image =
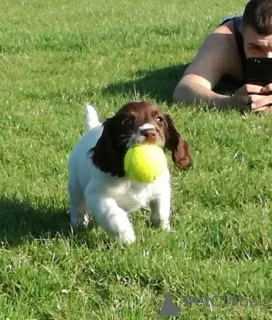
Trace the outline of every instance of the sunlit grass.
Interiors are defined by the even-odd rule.
[[[61,0],[44,2],[30,1],[1,1],[0,8],[2,15],[0,29],[0,69],[1,73],[0,120],[0,235],[1,239],[0,260],[0,319],[31,320],[66,319],[153,319],[158,315],[163,302],[163,292],[170,292],[176,304],[182,307],[180,319],[269,319],[269,307],[235,307],[231,308],[183,307],[183,296],[235,295],[249,297],[271,297],[271,213],[270,204],[272,187],[271,160],[272,117],[251,115],[244,117],[234,112],[206,112],[190,106],[186,108],[171,104],[172,91],[187,64],[191,60],[202,40],[225,16],[241,13],[245,1],[220,2],[216,1],[140,1],[134,2],[115,0],[102,2]],[[94,228],[78,234],[71,234],[68,221],[67,172],[67,156],[83,130],[83,106],[87,101],[97,106],[102,120],[127,102],[136,98],[150,99],[160,104],[163,110],[170,112],[181,133],[191,144],[195,167],[186,173],[177,171],[171,163],[174,214],[172,218],[172,230],[170,234],[147,227],[145,212],[138,212],[132,217],[138,239],[135,245],[125,248],[116,241],[110,241],[101,229]]]

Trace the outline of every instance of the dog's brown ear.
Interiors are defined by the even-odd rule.
[[[95,166],[105,173],[109,173],[114,176],[123,177],[125,174],[123,166],[123,160],[125,152],[125,148],[120,146],[119,136],[120,126],[120,122],[119,118],[115,115],[114,117],[106,119],[103,124],[103,131],[95,147],[90,150],[92,153],[92,159]]]
[[[165,131],[166,142],[165,147],[169,150],[171,151],[173,161],[176,166],[181,169],[187,169],[192,165],[192,161],[190,147],[189,143],[181,137],[174,124],[172,119],[171,119],[170,115],[166,114],[164,116],[167,123],[166,133]]]

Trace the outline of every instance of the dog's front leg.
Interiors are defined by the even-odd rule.
[[[102,194],[88,190],[88,187],[85,193],[85,199],[88,210],[94,215],[95,219],[99,226],[103,228],[108,234],[112,236],[119,237],[123,243],[130,243],[135,242],[136,239],[134,231],[131,223],[126,212],[118,206],[117,202],[112,198]]]
[[[171,201],[171,197],[170,188],[167,188],[167,190],[164,190],[164,192],[154,199],[150,201],[151,217],[151,222],[154,226],[159,227],[169,232],[171,228],[169,218],[170,220]]]

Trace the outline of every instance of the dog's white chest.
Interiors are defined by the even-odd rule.
[[[162,193],[163,193],[164,189],[169,187],[168,181],[165,179],[159,179],[152,183],[136,183],[130,181],[123,185],[123,188],[119,189],[120,192],[117,192],[115,196],[116,201],[120,207],[124,210],[128,212],[132,212],[142,207],[148,207],[151,200],[155,198]]]
[[[123,178],[119,177],[114,177],[109,174],[105,174],[94,167],[92,169],[92,179],[88,186],[88,191],[90,194],[94,194],[98,192],[103,197],[109,199],[113,199],[120,208],[127,212],[132,212],[137,210],[143,207],[149,207],[150,201],[164,194],[168,194],[170,190],[170,176],[169,171],[167,166],[165,170],[160,177],[153,182],[149,183],[138,183],[132,181],[126,177]]]
[[[122,195],[120,194],[118,195],[116,200],[119,206],[125,210],[125,211],[130,212],[137,210],[138,208],[148,206],[149,202],[151,199],[154,192],[151,187],[150,185],[144,185],[134,184],[132,183],[128,189]]]

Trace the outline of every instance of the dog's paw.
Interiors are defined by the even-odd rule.
[[[131,244],[135,242],[136,241],[136,237],[134,232],[133,229],[132,230],[128,230],[124,231],[119,234],[119,239],[120,239],[122,243],[127,244]]]
[[[170,232],[171,230],[171,228],[169,220],[164,220],[160,222],[160,227],[165,231]]]
[[[76,219],[71,219],[70,223],[71,227],[72,228],[74,232],[78,230],[79,229],[86,229],[89,225],[89,215],[85,214],[84,215],[80,220],[78,219],[74,220]]]
[[[166,231],[171,231],[170,223],[168,219],[161,219],[157,216],[152,216],[150,222],[150,224],[151,226],[156,228],[160,228]]]

